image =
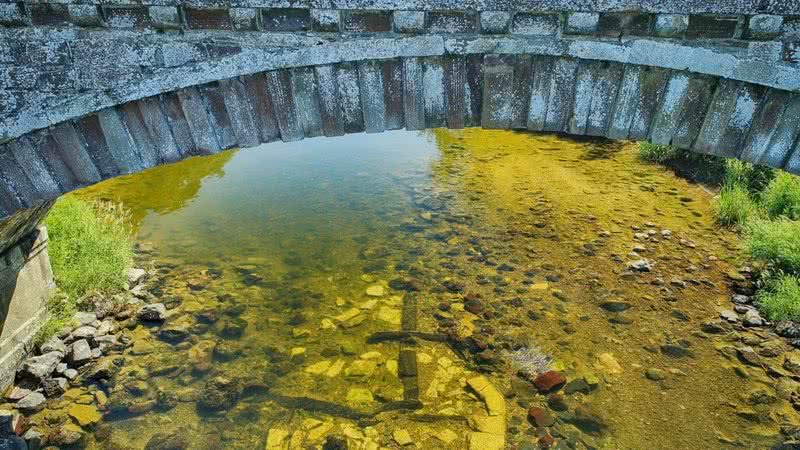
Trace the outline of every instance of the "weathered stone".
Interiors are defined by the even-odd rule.
[[[32,392],[17,402],[16,405],[17,409],[24,413],[29,414],[37,412],[43,409],[46,403],[46,399],[44,395],[40,393],[36,392]]]
[[[23,378],[29,378],[36,382],[40,382],[47,378],[54,370],[63,357],[63,353],[57,351],[53,351],[39,356],[31,357],[23,362],[19,370],[19,374]]]
[[[81,365],[89,361],[92,357],[91,348],[88,342],[84,339],[81,339],[71,344],[69,354],[69,361],[74,365]]]
[[[198,407],[206,410],[215,411],[225,410],[231,408],[238,400],[240,393],[240,388],[238,383],[227,378],[221,377],[215,377],[208,381],[200,394],[198,401]]]
[[[137,316],[141,321],[150,322],[158,322],[166,320],[166,307],[161,303],[151,304],[145,305],[138,311]]]
[[[44,390],[47,397],[54,397],[59,396],[65,392],[67,387],[67,379],[63,378],[50,378],[42,381],[42,386]]]

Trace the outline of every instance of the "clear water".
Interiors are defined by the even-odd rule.
[[[534,448],[541,436],[551,434],[560,448],[762,448],[777,441],[778,422],[796,423],[796,415],[785,400],[752,405],[752,392],[775,392],[765,371],[741,364],[729,350],[738,337],[703,334],[699,326],[729,306],[725,274],[738,264],[736,236],[713,226],[709,193],[656,166],[638,162],[633,144],[570,140],[550,135],[475,130],[434,132],[401,132],[279,143],[190,160],[103,183],[77,194],[122,202],[131,211],[148,268],[158,273],[147,285],[154,297],[173,308],[166,327],[190,331],[183,343],[164,342],[157,328],[138,327],[127,332],[134,344],[109,391],[109,411],[90,440],[98,448],[143,448],[155,433],[177,433],[193,448],[320,448],[329,436],[339,436],[356,449],[400,448],[407,434],[415,448],[490,448],[498,442],[511,448]],[[519,377],[510,352],[524,345],[552,356],[550,367],[590,387],[549,399]],[[415,331],[448,336],[463,346],[428,340],[369,342],[374,333],[401,330],[403,315],[416,317]],[[499,414],[466,384],[481,372],[504,397],[505,411]],[[201,400],[220,376],[235,383],[235,398],[216,411]],[[653,262],[653,272],[630,277],[622,275],[635,245],[646,247],[640,254]],[[554,425],[538,428],[526,418],[532,405],[550,410]],[[416,355],[417,377],[410,381],[400,352]],[[688,356],[671,357],[661,349],[665,345],[689,346]],[[599,305],[612,301],[629,304],[625,312],[610,312]],[[655,230],[657,241],[636,242],[637,232]],[[648,369],[658,369],[663,379],[655,381],[644,376]],[[672,279],[687,281],[686,288],[673,285]],[[673,237],[660,238],[667,228]]]

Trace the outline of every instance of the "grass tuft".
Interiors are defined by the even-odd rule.
[[[747,224],[744,229],[746,238],[747,249],[751,258],[766,263],[778,271],[800,273],[800,222],[783,219],[770,221],[766,220],[755,220]]]
[[[785,172],[781,172],[771,181],[763,192],[761,198],[761,202],[769,216],[773,218],[782,217],[794,220],[800,219],[800,177],[794,176]]]
[[[126,288],[128,269],[132,266],[133,250],[133,239],[131,235],[127,212],[119,205],[107,202],[86,202],[70,195],[58,200],[44,220],[48,228],[49,240],[48,251],[58,291],[48,301],[48,319],[36,338],[41,343],[70,323],[79,305],[96,296],[109,296],[122,291]]]
[[[758,210],[757,206],[747,189],[737,184],[727,186],[723,187],[718,196],[714,205],[715,218],[718,223],[724,226],[741,226],[757,214]]]
[[[789,275],[783,275],[771,280],[764,289],[759,291],[757,302],[760,310],[771,321],[791,320],[800,321],[800,277]]]
[[[640,142],[639,153],[640,158],[646,161],[656,163],[663,163],[678,158],[680,153],[678,148],[667,145],[658,145],[643,141],[644,142]]]

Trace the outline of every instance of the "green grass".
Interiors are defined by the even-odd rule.
[[[747,189],[737,184],[723,187],[715,202],[714,207],[715,219],[721,225],[730,227],[743,225],[758,213],[758,208]]]
[[[47,305],[47,320],[34,338],[34,345],[38,346],[67,326],[73,324],[73,319],[77,309],[74,299],[69,298],[66,294],[60,291],[56,291],[48,300]]]
[[[790,320],[800,321],[800,279],[796,276],[786,275],[782,275],[770,281],[765,288],[759,291],[757,299],[757,304],[761,312],[771,321]]]
[[[740,186],[745,188],[752,194],[757,194],[764,190],[775,177],[778,171],[768,167],[760,166],[734,159],[727,159],[724,164],[724,174],[723,186]]]
[[[680,151],[678,148],[667,145],[658,145],[643,141],[644,142],[640,142],[639,153],[640,158],[646,161],[656,163],[663,163],[678,158],[680,155]]]
[[[800,273],[800,221],[794,221],[785,219],[777,220],[756,220],[749,223],[745,226],[746,248],[751,258],[766,264],[772,269],[788,273]]]
[[[773,218],[784,217],[794,220],[800,219],[800,177],[794,176],[785,172],[781,172],[768,184],[761,197],[761,202],[768,215]]]
[[[94,296],[109,296],[124,290],[127,282],[127,271],[131,267],[133,254],[133,240],[128,222],[128,214],[118,205],[105,202],[87,202],[72,196],[66,196],[57,201],[45,220],[49,235],[49,255],[58,291],[48,302],[48,321],[39,336],[40,340],[46,339],[66,325],[80,305],[89,303]]]

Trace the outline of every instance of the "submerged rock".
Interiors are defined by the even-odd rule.
[[[166,307],[161,303],[157,303],[153,304],[148,304],[141,307],[136,316],[142,321],[145,322],[160,322],[165,320],[167,315]]]
[[[212,411],[219,411],[231,408],[238,400],[240,393],[238,383],[225,377],[215,377],[207,382],[198,399],[198,407]]]
[[[560,373],[556,371],[550,370],[539,375],[534,379],[533,384],[540,393],[548,393],[557,390],[566,383],[566,378]]]

